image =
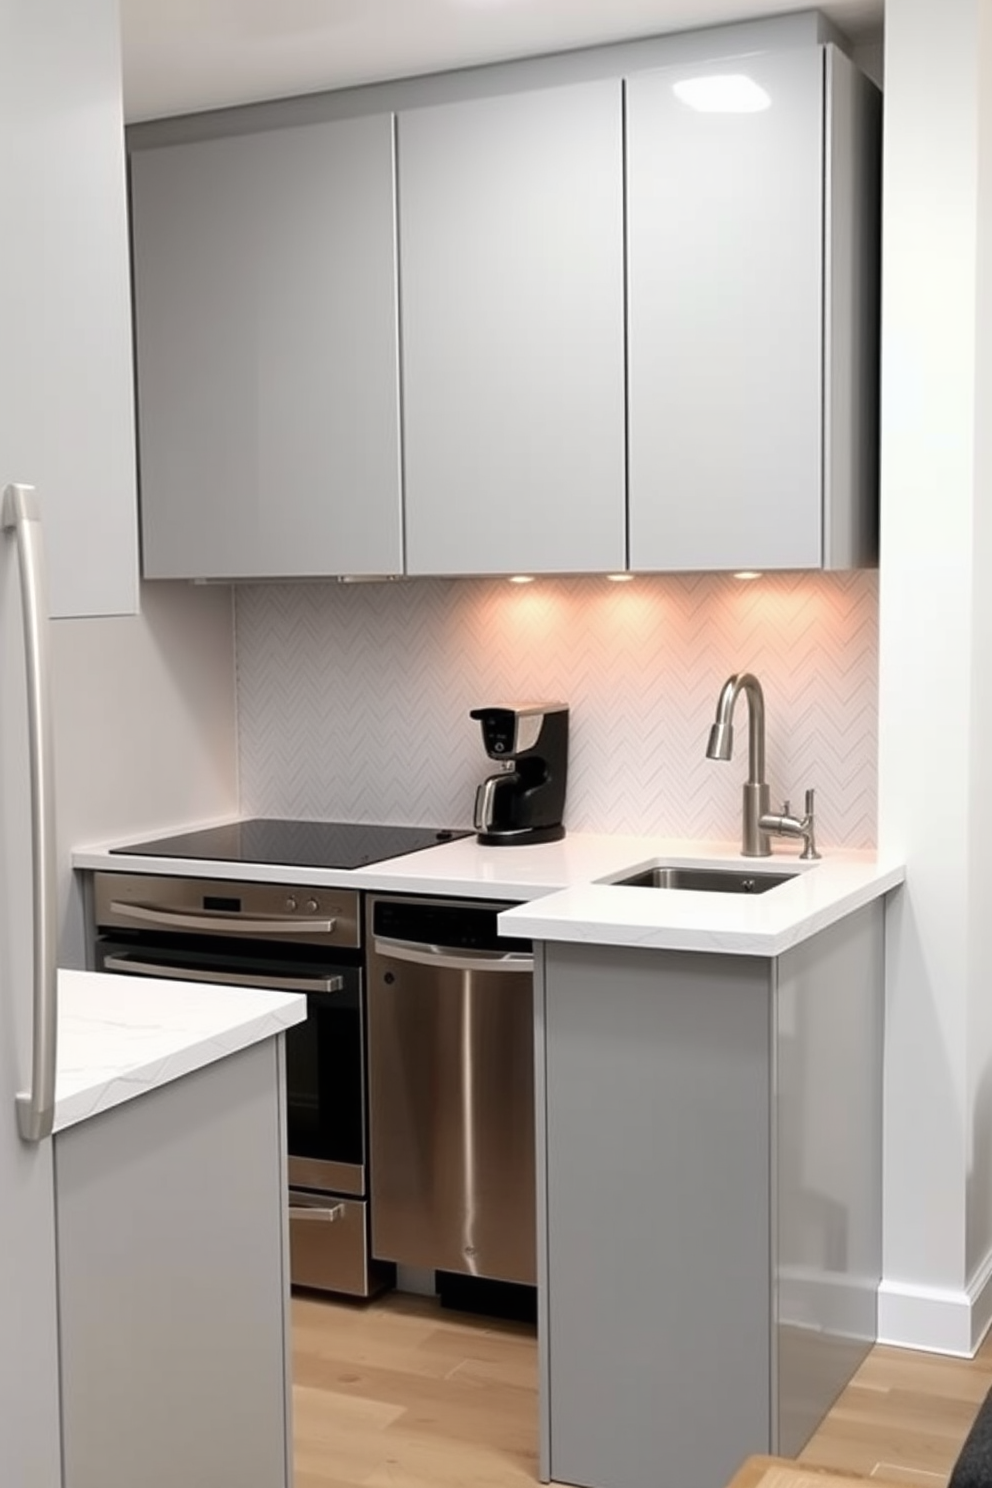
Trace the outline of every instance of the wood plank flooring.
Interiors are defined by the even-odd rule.
[[[371,1306],[297,1297],[293,1301],[296,1488],[508,1488],[535,1483],[537,1474],[536,1332],[532,1326],[491,1321],[440,1310],[433,1300],[393,1294]]]
[[[880,1346],[873,1350],[799,1457],[803,1462],[934,1488],[943,1487],[981,1403],[992,1386],[992,1338],[989,1334],[973,1361]]]
[[[514,1488],[535,1483],[537,1476],[536,1342],[533,1327],[442,1311],[432,1299],[393,1294],[369,1306],[317,1297],[293,1298],[296,1488]],[[992,1334],[974,1360],[966,1361],[881,1347],[875,1349],[799,1457],[804,1463],[931,1488],[942,1488],[981,1401],[992,1386]]]

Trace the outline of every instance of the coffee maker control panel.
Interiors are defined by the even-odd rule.
[[[514,751],[517,716],[510,710],[502,709],[493,709],[484,713],[481,720],[484,747],[490,756],[511,756]]]
[[[511,759],[534,748],[540,738],[545,718],[550,714],[567,712],[567,705],[559,703],[494,706],[472,710],[470,717],[480,721],[484,747],[492,759]]]

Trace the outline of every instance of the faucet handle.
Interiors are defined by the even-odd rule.
[[[781,812],[782,816],[789,816],[791,813],[791,802],[789,798],[786,798],[783,803]]]
[[[815,794],[815,790],[812,788],[806,790],[805,795],[805,814],[807,818],[812,818],[814,814]]]

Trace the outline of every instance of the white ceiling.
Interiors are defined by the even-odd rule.
[[[122,0],[125,112],[134,121],[625,39],[810,8],[810,0]],[[818,7],[854,40],[880,28],[883,0],[826,0]]]

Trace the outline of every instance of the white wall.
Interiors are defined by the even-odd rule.
[[[989,1315],[988,1279],[992,1268],[992,985],[992,878],[987,850],[992,828],[992,651],[992,621],[989,410],[992,321],[989,296],[992,196],[992,9],[985,0],[944,0],[936,26],[931,0],[889,0],[886,16],[886,106],[883,237],[882,538],[880,601],[879,845],[906,857],[909,881],[889,919],[885,1118],[885,1276],[880,1311],[881,1334],[892,1341],[968,1353]]]
[[[52,627],[53,677],[59,860],[63,865],[60,955],[62,965],[86,964],[81,902],[68,866],[72,847],[169,829],[237,812],[237,779],[232,607],[230,590],[175,584],[143,585],[141,613],[136,617],[55,621]]]

